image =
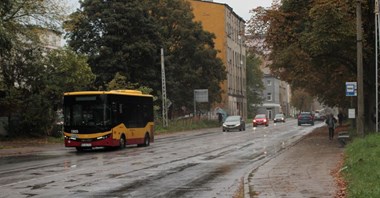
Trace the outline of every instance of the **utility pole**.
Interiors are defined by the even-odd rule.
[[[164,51],[162,47],[161,50],[161,65],[162,83],[162,115],[163,127],[168,127],[168,124],[167,105],[166,86],[165,72],[164,59]]]
[[[358,92],[357,101],[357,107],[358,111],[357,122],[357,133],[358,135],[363,137],[364,135],[364,105],[363,74],[363,57],[362,53],[363,43],[362,22],[362,16],[361,18],[362,13],[361,6],[361,0],[357,0],[356,3],[357,3],[356,7],[357,23],[357,87]]]
[[[380,130],[378,129],[379,121],[378,114],[379,110],[379,106],[378,99],[379,101],[378,94],[378,59],[379,37],[380,33],[379,20],[379,4],[378,0],[375,0],[375,89],[376,89],[375,93],[376,101],[375,106],[376,104],[375,113],[375,125],[376,123],[375,129],[377,133]]]

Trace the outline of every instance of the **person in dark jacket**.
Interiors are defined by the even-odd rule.
[[[336,125],[337,120],[336,119],[332,113],[327,117],[327,118],[325,122],[327,124],[329,131],[329,140],[332,140],[334,136],[334,132]]]
[[[343,113],[339,112],[338,117],[339,126],[342,126],[343,119],[344,117]]]

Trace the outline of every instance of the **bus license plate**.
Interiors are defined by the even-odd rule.
[[[83,143],[82,142],[81,147],[91,147],[92,146],[91,143]]]

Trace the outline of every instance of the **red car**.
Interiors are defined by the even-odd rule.
[[[256,126],[261,125],[268,126],[269,124],[269,120],[267,116],[265,115],[267,114],[257,114],[253,120],[253,127],[258,127]]]

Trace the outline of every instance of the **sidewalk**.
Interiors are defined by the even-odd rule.
[[[344,150],[338,142],[336,133],[333,140],[328,139],[328,130],[325,126],[316,129],[299,142],[262,166],[252,172],[247,180],[250,191],[250,197],[267,198],[289,197],[294,198],[302,198],[306,197],[313,198],[328,198],[335,197],[339,189],[336,183],[332,171],[337,168],[339,162],[342,158]]]
[[[26,155],[32,155],[34,154],[48,151],[61,150],[65,147],[60,144],[61,143],[55,143],[57,144],[52,144],[35,146],[33,145],[21,147],[12,148],[0,149],[0,158],[3,157],[17,156]]]

